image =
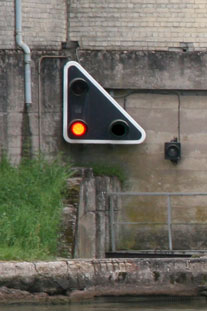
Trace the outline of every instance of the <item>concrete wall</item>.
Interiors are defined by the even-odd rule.
[[[120,191],[120,182],[117,177],[97,176],[93,176],[93,170],[89,169],[85,169],[83,172],[78,204],[77,220],[76,225],[76,235],[74,243],[74,249],[73,258],[105,258],[105,253],[111,250],[111,236],[109,210],[107,192]],[[120,209],[121,207],[119,199],[115,198],[113,201],[113,206],[115,210]]]
[[[113,146],[71,145],[65,142],[62,136],[62,72],[65,62],[74,57],[71,51],[66,50],[61,56],[54,53],[48,56],[43,53],[33,52],[32,74],[33,84],[33,103],[26,113],[24,105],[24,76],[23,57],[22,53],[2,53],[1,58],[1,120],[1,150],[5,149],[14,163],[18,163],[23,155],[28,153],[33,154],[41,151],[51,158],[60,151],[64,152],[66,158],[72,159],[76,165],[91,166],[95,164],[121,167],[127,177],[128,190],[135,191],[170,191],[187,192],[206,191],[207,176],[206,171],[206,152],[207,148],[206,133],[206,111],[207,103],[205,91],[179,91],[179,97],[176,91],[159,90],[113,89],[109,90],[118,101],[146,131],[147,137],[143,144],[131,146]],[[144,200],[127,199],[128,212],[122,216],[131,221],[137,221],[146,219],[156,221],[166,221],[166,211],[165,204],[159,200]],[[191,200],[187,199],[174,200],[173,218],[178,222],[192,222],[207,221],[205,197]],[[177,243],[176,248],[198,248],[202,249],[206,247],[205,237],[205,227],[177,227],[174,239]],[[180,137],[182,148],[182,159],[176,166],[164,158],[164,143],[169,141],[175,137]],[[132,247],[146,248],[146,244],[138,245],[137,235],[141,236],[137,230],[130,239],[135,242],[126,245]],[[147,246],[150,250],[161,246],[153,242]],[[186,234],[191,234],[192,243],[185,239]],[[149,240],[149,233],[145,234],[141,241]],[[164,230],[164,240],[166,249],[166,230]],[[156,241],[161,241],[159,233]]]
[[[206,192],[206,169],[207,165],[206,158],[207,143],[206,138],[206,108],[207,100],[205,95],[185,93],[179,96],[175,94],[159,94],[133,93],[124,97],[128,91],[113,91],[115,96],[124,96],[118,102],[146,129],[147,137],[143,144],[135,146],[117,146],[113,147],[85,146],[82,150],[79,146],[72,148],[76,159],[79,163],[92,165],[98,161],[100,165],[108,164],[122,167],[128,177],[125,190],[143,192]],[[173,249],[180,250],[198,249],[202,250],[207,248],[206,239],[206,224],[207,218],[206,197],[176,197],[171,200],[173,229]],[[141,250],[145,249],[156,250],[169,249],[167,225],[156,225],[140,226],[130,225],[126,226],[121,225],[117,230],[117,249],[136,249]],[[127,197],[122,199],[122,208],[118,216],[118,221],[135,222],[167,223],[167,199],[159,197],[143,198]],[[164,143],[169,141],[175,137],[180,137],[182,149],[182,158],[177,165],[164,158]],[[201,226],[192,224],[203,222]],[[176,223],[183,223],[182,227]]]

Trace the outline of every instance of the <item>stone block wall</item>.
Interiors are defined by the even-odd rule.
[[[26,43],[34,49],[61,49],[61,43],[66,41],[67,27],[67,2],[64,0],[51,0],[41,1],[23,0],[22,4],[23,12],[23,22],[22,26],[24,30],[24,38]]]
[[[14,14],[14,2],[9,0],[2,0],[0,4],[0,49],[10,49],[14,48],[14,27],[15,23]]]
[[[67,3],[63,0],[52,0],[40,1],[22,0],[22,30],[23,39],[32,49],[44,49],[48,50],[53,49],[60,49],[62,42],[65,42],[67,38]],[[0,1],[0,49],[16,49],[15,36],[15,1],[5,0]]]
[[[50,0],[40,1],[22,0],[23,16],[22,27],[23,25],[23,39],[32,48],[39,49],[61,49],[62,42],[71,41],[78,41],[81,48],[93,49],[140,50],[163,50],[190,51],[195,50],[204,51],[207,46],[207,38],[206,33],[207,27],[206,16],[207,8],[206,3],[202,0],[184,0],[181,2],[178,0],[169,0],[168,2],[161,0],[147,0],[143,1],[133,0],[128,1],[122,0],[110,0],[105,2],[101,2],[85,0]],[[15,1],[2,0],[0,4],[0,49],[15,49]]]
[[[132,0],[128,1],[122,0],[112,0],[99,2],[86,0],[72,0],[70,7],[70,39],[78,41],[81,48],[98,49],[115,49],[152,50],[179,50],[186,49],[205,50],[207,46],[207,38],[206,34],[207,28],[206,16],[207,8],[206,2],[202,0],[171,0],[167,1],[163,0],[144,0],[146,1]]]

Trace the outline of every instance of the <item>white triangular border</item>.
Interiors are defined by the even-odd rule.
[[[146,138],[146,134],[143,128],[124,110],[110,95],[80,64],[74,61],[70,61],[68,62],[67,62],[64,68],[63,91],[63,136],[66,141],[70,143],[77,143],[82,144],[80,143],[95,144],[138,144],[142,143],[145,139]],[[123,141],[119,140],[100,140],[94,139],[96,140],[82,139],[70,139],[68,136],[68,103],[67,105],[68,99],[68,70],[71,66],[75,66],[76,67],[89,79],[110,102],[129,120],[141,133],[141,138],[138,140],[127,140]]]

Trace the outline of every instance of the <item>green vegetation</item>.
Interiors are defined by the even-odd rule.
[[[125,173],[123,169],[121,167],[113,165],[114,166],[105,165],[101,163],[100,164],[96,163],[91,163],[90,166],[93,170],[95,176],[107,176],[111,177],[116,176],[120,181],[123,185],[125,183],[127,178]]]
[[[60,225],[60,221],[63,195],[66,188],[66,180],[71,174],[70,165],[64,166],[59,158],[50,162],[40,157],[30,160],[25,160],[17,167],[12,166],[9,162],[6,157],[3,157],[0,163],[0,260],[19,260],[48,259],[57,256],[58,236]]]

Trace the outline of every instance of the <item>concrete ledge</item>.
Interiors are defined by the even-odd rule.
[[[10,301],[36,301],[40,302],[57,301],[67,302],[76,299],[108,295],[162,295],[185,296],[196,296],[207,295],[207,257],[202,258],[186,259],[149,259],[145,258],[139,259],[106,259],[98,260],[94,259],[84,260],[63,260],[51,262],[0,262],[0,302]]]
[[[81,49],[79,53],[80,62],[89,72],[96,79],[106,88],[131,89],[149,89],[154,90],[158,89],[169,90],[206,90],[206,60],[207,56],[206,52],[195,52],[195,51],[184,53],[185,52],[165,51],[117,51],[95,50],[87,50]]]

